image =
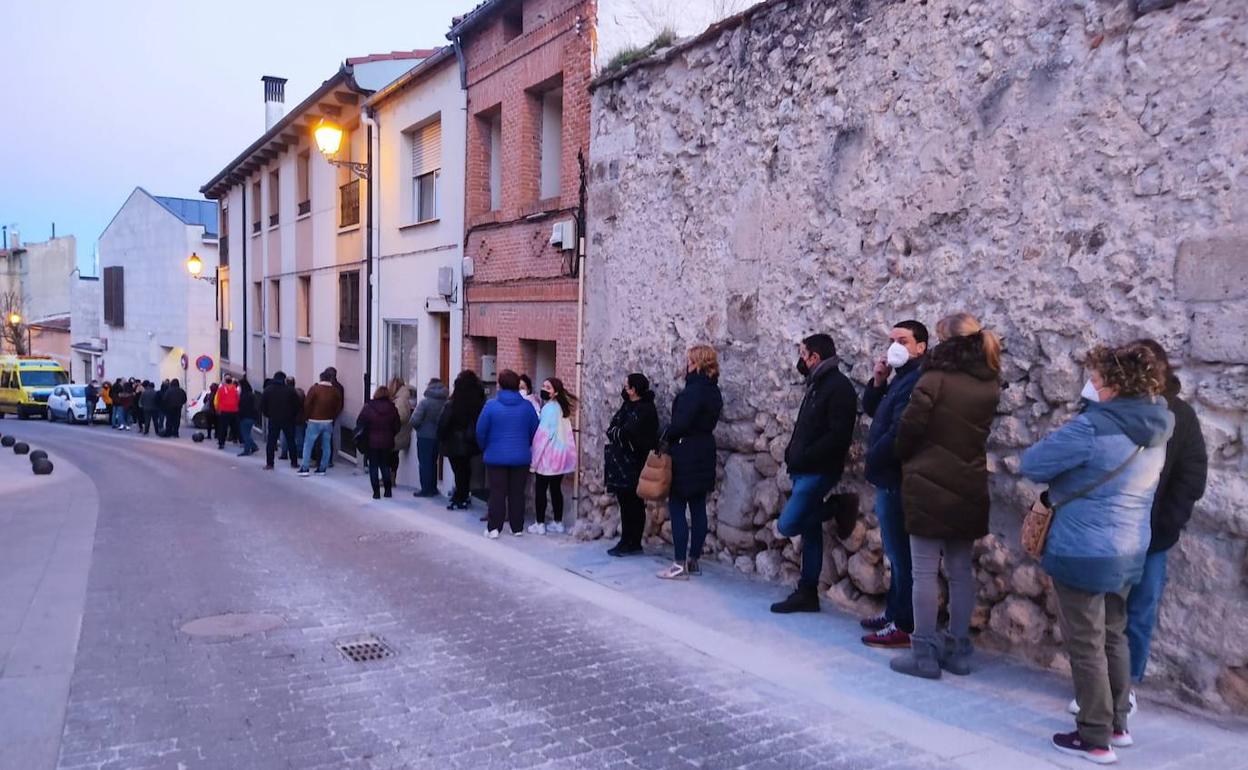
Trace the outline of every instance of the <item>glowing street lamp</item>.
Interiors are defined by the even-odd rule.
[[[20,313],[15,311],[10,313],[8,317],[8,321],[12,326],[16,326],[20,325],[23,319]]]
[[[335,166],[349,168],[359,179],[369,179],[369,167],[367,163],[339,160],[335,157],[341,148],[344,136],[344,130],[334,122],[321,118],[313,130],[313,135],[318,148],[328,163]]]
[[[215,286],[217,282],[216,276],[211,277],[203,276],[203,263],[202,259],[198,257],[197,253],[194,253],[187,259],[185,264],[189,274],[195,279],[206,281]]]

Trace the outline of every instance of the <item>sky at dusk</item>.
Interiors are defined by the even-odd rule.
[[[5,122],[0,145],[0,224],[19,227],[24,241],[46,241],[55,222],[57,235],[76,235],[80,266],[88,269],[97,238],[134,187],[141,186],[157,196],[199,197],[198,188],[264,131],[262,74],[287,77],[286,104],[292,107],[333,74],[348,56],[443,46],[451,17],[472,8],[478,0],[216,0],[196,3],[147,0],[68,0],[59,2],[0,0],[0,26],[5,42]]]

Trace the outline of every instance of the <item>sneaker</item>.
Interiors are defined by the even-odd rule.
[[[513,537],[522,537],[524,534],[524,529],[514,530],[511,533]]]
[[[310,475],[310,471],[307,469],[303,469],[301,468],[298,472],[298,476],[303,477],[307,477]]]
[[[1124,748],[1133,746],[1134,742],[1130,732],[1125,730],[1118,732],[1114,732],[1111,737],[1110,743],[1111,747],[1118,748]]]
[[[547,531],[546,525],[542,523],[534,523],[527,528],[527,530],[530,534],[537,535],[545,535]]]
[[[815,589],[798,587],[785,599],[779,602],[773,603],[770,607],[771,613],[786,614],[800,612],[820,612],[818,593]]]
[[[883,628],[875,632],[865,635],[861,639],[864,644],[869,647],[889,649],[906,648],[910,647],[910,634],[896,627],[894,623],[890,622]]]
[[[694,559],[690,559],[686,561],[685,569],[688,575],[693,576],[702,576],[698,560]]]
[[[1129,705],[1128,718],[1135,716],[1138,709],[1138,704],[1135,692],[1132,690],[1128,693]],[[1077,716],[1080,710],[1078,703],[1076,699],[1072,699],[1067,706],[1067,713]]]
[[[686,580],[688,576],[684,565],[680,563],[673,563],[671,566],[657,573],[657,578],[668,580]]]
[[[860,626],[866,630],[877,631],[882,629],[889,625],[889,621],[884,613],[876,616],[860,620]]]
[[[546,526],[546,533],[561,534],[565,533],[565,525],[561,522],[552,522]]]
[[[500,537],[500,530],[495,530],[487,529],[484,531],[484,535],[487,539],[496,540]]]
[[[1052,745],[1059,751],[1067,755],[1077,756],[1097,764],[1109,764],[1116,763],[1118,759],[1112,747],[1108,746],[1096,746],[1084,742],[1077,732],[1059,733],[1052,736]]]
[[[327,470],[323,469],[319,469],[315,471],[315,475],[322,476],[328,475],[327,474]]]

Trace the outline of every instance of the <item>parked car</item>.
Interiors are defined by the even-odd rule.
[[[86,385],[74,384],[56,386],[48,396],[45,414],[49,423],[59,418],[71,423],[88,422],[87,408],[85,398]],[[91,420],[102,418],[106,420],[108,414],[106,406],[102,400],[97,402],[94,415],[89,416]]]
[[[195,428],[201,430],[206,430],[209,426],[209,415],[207,411],[207,400],[211,390],[203,390],[199,395],[189,401],[186,405],[186,414],[188,422]]]

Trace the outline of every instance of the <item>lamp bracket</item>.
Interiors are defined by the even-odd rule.
[[[358,179],[365,180],[369,179],[369,165],[366,163],[350,161],[346,161],[327,158],[327,160],[332,166],[349,168]]]

